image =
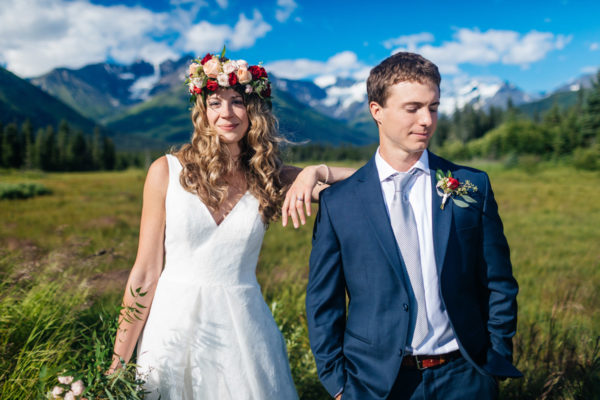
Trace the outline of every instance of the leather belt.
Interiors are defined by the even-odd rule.
[[[457,350],[452,352],[444,354],[438,355],[411,355],[407,354],[402,360],[401,367],[406,368],[411,368],[415,369],[422,370],[432,367],[442,365],[454,359],[462,357],[462,356],[459,350]]]

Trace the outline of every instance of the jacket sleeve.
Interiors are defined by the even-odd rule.
[[[320,199],[320,205],[314,227],[310,260],[309,282],[307,287],[306,302],[307,318],[311,348],[315,357],[319,377],[324,386],[331,396],[335,396],[345,384],[345,361],[343,351],[343,341],[346,319],[346,309],[345,280],[343,270],[340,245],[331,221],[326,200],[328,196],[322,195]]]
[[[498,209],[490,183],[489,178],[486,173],[485,178],[485,191],[482,217],[483,247],[483,257],[485,272],[485,284],[489,292],[488,308],[489,316],[487,326],[490,337],[492,350],[512,363],[512,338],[515,334],[517,323],[517,305],[516,298],[518,291],[518,285],[513,276],[509,247],[503,231],[503,225],[498,213]]]

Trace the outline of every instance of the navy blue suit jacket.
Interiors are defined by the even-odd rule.
[[[391,227],[385,205],[375,162],[374,158],[349,178],[321,192],[319,212],[315,221],[306,302],[310,341],[321,381],[332,397],[343,387],[345,399],[385,399],[396,380],[407,342],[411,294],[408,276]],[[429,164],[431,172],[434,253],[439,276],[441,295],[462,355],[481,372],[496,376],[516,377],[522,375],[512,364],[512,340],[516,327],[518,285],[513,277],[508,246],[487,173],[454,164],[429,152]],[[470,195],[478,202],[462,209],[449,200],[441,211],[441,198],[435,189],[437,169],[448,171],[461,182],[469,180],[479,189]]]

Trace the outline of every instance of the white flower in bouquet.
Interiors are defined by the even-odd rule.
[[[64,390],[63,388],[59,386],[55,386],[52,391],[51,393],[53,398],[55,399],[60,398],[61,394],[65,391]]]
[[[73,377],[71,376],[59,376],[58,379],[59,383],[67,385],[70,385],[73,381]]]
[[[85,388],[85,387],[82,381],[80,380],[76,380],[71,386],[71,390],[75,396],[80,396],[83,392]]]

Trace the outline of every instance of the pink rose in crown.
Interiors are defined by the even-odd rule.
[[[252,81],[252,74],[246,68],[242,68],[240,67],[237,72],[238,81],[242,84],[246,84]]]
[[[213,78],[217,78],[218,75],[221,69],[221,67],[220,62],[216,59],[212,58],[205,63],[203,67],[204,71],[205,74],[209,77]]]
[[[191,63],[189,67],[189,73],[190,77],[194,75],[197,71],[200,66],[200,64],[195,63]]]

